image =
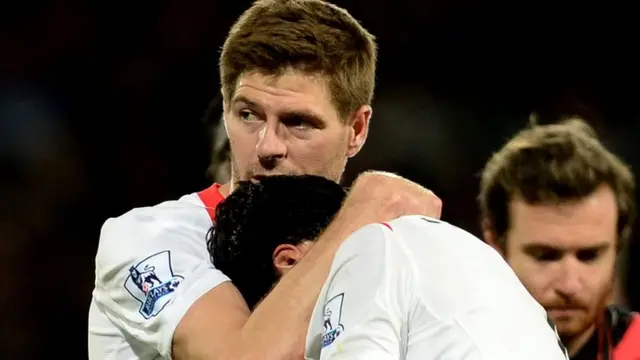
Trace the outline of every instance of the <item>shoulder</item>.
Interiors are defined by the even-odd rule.
[[[430,252],[439,256],[453,256],[457,258],[470,256],[476,259],[484,257],[488,257],[493,261],[500,257],[496,251],[476,236],[465,230],[441,220],[423,216],[412,215],[398,218],[388,223],[390,227],[404,245],[409,247],[413,250],[418,251]]]
[[[102,226],[96,258],[96,276],[120,269],[123,264],[129,265],[133,262],[142,260],[157,253],[167,252],[171,257],[171,253],[180,252],[187,253],[208,260],[208,254],[206,248],[206,233],[212,225],[212,220],[197,193],[184,196],[177,200],[163,202],[155,206],[136,208],[120,216],[108,219]]]
[[[342,257],[347,258],[351,257],[355,254],[371,256],[382,256],[383,254],[396,253],[400,249],[406,247],[407,244],[412,247],[411,243],[416,242],[420,243],[421,248],[428,237],[429,242],[437,241],[444,238],[451,238],[452,235],[461,236],[456,232],[466,232],[439,220],[421,216],[404,216],[388,222],[372,224],[363,227],[354,233],[346,239],[336,254],[337,259]]]
[[[460,228],[441,220],[429,217],[417,215],[410,215],[408,216],[402,216],[387,223],[390,228],[395,232],[404,236],[413,237],[427,234],[435,237],[440,236],[445,236],[450,237],[454,236],[460,238],[470,238],[477,239],[475,236]]]
[[[361,256],[380,256],[385,253],[389,240],[394,236],[387,224],[377,223],[365,226],[356,231],[347,238],[340,247],[336,254],[334,263],[351,258],[356,255]]]
[[[466,231],[445,222],[419,216],[405,216],[389,222],[396,236],[397,242],[406,255],[407,263],[412,264],[415,274],[422,278],[437,277],[439,282],[419,283],[421,298],[437,313],[456,312],[475,304],[484,304],[507,303],[511,306],[521,306],[528,308],[535,303],[510,267],[497,251],[477,237]]]
[[[204,205],[196,193],[183,196],[177,200],[167,201],[154,206],[135,208],[120,216],[108,219],[102,226],[100,237],[100,245],[107,243],[117,243],[124,246],[133,246],[150,238],[154,238],[167,232],[180,233],[188,237],[205,232],[212,226],[212,221]]]

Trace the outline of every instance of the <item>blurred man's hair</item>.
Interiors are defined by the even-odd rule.
[[[216,211],[215,224],[207,236],[208,251],[215,266],[229,277],[245,299],[248,305],[252,308],[267,294],[279,278],[273,263],[273,253],[277,246],[283,244],[296,245],[306,240],[314,241],[328,225],[340,208],[346,192],[335,182],[321,177],[308,175],[297,176],[279,175],[265,178],[258,183],[250,182],[241,182],[228,198],[218,205]]]
[[[515,197],[519,197],[529,204],[549,204],[580,199],[591,194],[602,185],[607,185],[614,191],[618,212],[618,247],[624,247],[629,239],[635,215],[635,181],[632,173],[627,165],[603,146],[593,129],[581,119],[571,118],[558,123],[549,125],[538,125],[534,123],[514,136],[505,146],[492,156],[482,172],[480,192],[478,199],[483,221],[487,222],[495,233],[497,242],[504,250],[506,243],[506,233],[510,226],[509,209],[511,200]]]
[[[211,100],[201,121],[206,129],[211,146],[210,151],[210,162],[205,175],[214,182],[220,184],[228,182],[231,177],[230,152],[230,146],[229,141],[224,124],[224,120],[222,112],[222,100],[220,94]]]
[[[230,181],[231,177],[230,148],[230,144],[224,125],[224,121],[222,118],[215,126],[211,126],[211,138],[212,144],[211,161],[207,171],[207,175],[213,182],[221,184]]]
[[[374,91],[377,50],[374,37],[363,28],[347,11],[327,2],[319,0],[258,0],[248,10],[244,12],[231,29],[223,46],[219,66],[223,96],[227,101],[232,100],[239,76],[248,72],[257,71],[267,75],[281,75],[290,68],[312,76],[318,74],[327,76],[329,80],[328,86],[333,102],[343,119],[363,105],[371,104]]]

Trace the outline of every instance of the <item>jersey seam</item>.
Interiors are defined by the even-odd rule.
[[[417,265],[415,260],[408,248],[400,241],[396,241],[396,244],[401,250],[405,259],[408,263],[411,270],[411,276],[417,284],[420,284],[420,272]],[[410,308],[413,308],[419,304],[421,304],[432,317],[439,321],[443,320],[429,307],[428,302],[423,300],[421,294],[422,293],[414,291],[413,303],[412,303]],[[398,233],[393,232],[394,236]]]
[[[485,355],[483,353],[474,340],[473,342],[473,337],[469,334],[463,325],[459,322],[458,317],[459,316],[453,316],[452,318],[455,323],[459,329],[463,332],[471,344],[472,346],[477,352],[480,355],[481,359],[486,359]]]

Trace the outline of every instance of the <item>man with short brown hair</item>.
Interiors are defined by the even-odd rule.
[[[634,178],[628,166],[601,144],[592,128],[582,120],[572,119],[558,124],[540,126],[534,125],[520,132],[492,157],[483,169],[479,199],[484,239],[502,254],[530,292],[547,310],[550,317],[555,323],[572,359],[594,359],[600,354],[605,359],[619,350],[621,336],[633,323],[637,324],[632,315],[620,308],[606,306],[612,294],[618,256],[628,241],[635,215]]]
[[[339,213],[306,257],[273,290],[252,313],[228,277],[209,262],[205,235],[214,222],[216,206],[231,192],[239,181],[258,181],[270,175],[317,175],[339,182],[348,159],[359,152],[367,137],[375,77],[376,47],[373,37],[344,10],[321,0],[258,0],[243,14],[230,31],[220,58],[224,121],[230,145],[231,181],[223,185],[215,184],[206,190],[154,206],[135,209],[119,217],[107,220],[102,228],[96,262],[96,283],[89,315],[89,337],[90,359],[189,359],[268,360],[299,359],[304,356],[304,339],[312,309],[328,273],[335,252],[348,235],[367,224],[386,221],[408,213],[440,217],[441,203],[432,193],[413,183],[390,174],[365,173],[356,180]]]
[[[377,50],[374,37],[343,9],[324,1],[294,0],[259,0],[239,18],[232,28],[223,46],[220,61],[221,89],[223,97],[224,118],[232,155],[232,183],[270,174],[318,174],[338,182],[342,175],[346,161],[360,150],[365,141],[372,112],[371,103],[374,91]]]
[[[220,72],[223,97],[228,106],[238,89],[240,79],[253,72],[270,76],[272,80],[291,71],[300,75],[308,76],[323,83],[331,95],[331,100],[341,119],[347,120],[364,105],[370,105],[374,93],[377,56],[377,48],[374,37],[366,30],[345,10],[327,2],[300,0],[259,0],[237,20],[231,29],[222,49],[219,68]]]

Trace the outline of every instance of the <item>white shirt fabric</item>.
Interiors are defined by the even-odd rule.
[[[545,311],[531,296],[508,265],[496,251],[471,234],[444,222],[419,216],[405,216],[386,224],[368,225],[349,237],[336,254],[328,279],[323,288],[314,310],[307,337],[306,359],[339,360],[398,360],[567,360],[567,354],[561,347],[555,328],[549,325]]]
[[[212,220],[202,199],[196,193],[182,197],[176,201],[167,201],[156,206],[135,209],[117,218],[107,220],[101,231],[99,246],[95,261],[95,287],[89,313],[89,360],[170,359],[173,334],[178,324],[187,311],[200,296],[229,279],[212,265],[206,246],[206,234],[212,224]],[[205,191],[215,191],[218,198],[223,199],[216,190],[211,188]],[[216,206],[217,202],[206,206]]]

